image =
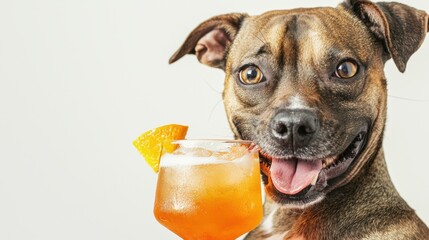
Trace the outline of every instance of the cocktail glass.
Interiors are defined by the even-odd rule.
[[[182,140],[174,142],[179,145],[176,151],[171,154],[164,154],[161,159],[154,208],[154,215],[161,224],[185,240],[232,240],[253,229],[260,223],[262,216],[262,204],[260,174],[258,154],[256,150],[248,149],[251,143],[246,141],[220,140]]]

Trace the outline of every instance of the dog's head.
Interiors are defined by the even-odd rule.
[[[237,138],[252,140],[260,147],[262,176],[268,197],[279,203],[300,207],[319,201],[329,192],[349,182],[375,156],[381,145],[386,113],[386,81],[383,70],[385,61],[392,58],[400,71],[404,71],[408,59],[420,46],[428,30],[428,16],[425,12],[397,3],[374,3],[363,0],[349,0],[334,8],[320,8],[273,11],[257,16],[249,16],[245,14],[230,14],[213,17],[199,25],[188,37],[182,46],[170,59],[170,64],[186,54],[195,54],[201,63],[225,70],[224,102],[230,124]]]

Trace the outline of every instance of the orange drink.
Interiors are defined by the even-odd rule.
[[[163,225],[185,240],[210,240],[214,239],[225,240],[232,240],[256,227],[262,219],[262,203],[258,152],[247,149],[250,143],[239,141],[183,140],[185,141],[177,141],[179,148],[171,154],[164,154],[160,163],[154,209],[155,218]]]

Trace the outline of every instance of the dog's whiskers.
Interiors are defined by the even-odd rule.
[[[260,29],[258,31],[262,37],[264,41],[262,41],[264,44],[268,46],[267,42],[268,42],[263,34]]]
[[[263,40],[255,34],[251,34],[256,38],[262,43],[267,46],[269,45],[266,43],[267,42]],[[263,35],[262,36],[264,39]],[[260,33],[260,30],[259,31]]]

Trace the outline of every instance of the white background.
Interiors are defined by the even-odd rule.
[[[226,119],[221,99],[223,71],[200,65],[194,57],[188,56],[173,65],[167,65],[168,59],[197,24],[214,15],[231,12],[246,12],[258,14],[271,9],[318,6],[321,1],[288,1],[224,0],[150,1],[43,0],[37,1],[1,0],[0,5],[0,239],[178,239],[174,235],[157,223],[152,214],[156,177],[132,145],[132,141],[144,131],[163,124],[176,123],[190,125],[188,138],[232,138]],[[410,60],[405,74],[400,74],[390,60],[386,67],[389,91],[388,119],[384,145],[390,173],[397,189],[425,222],[429,224],[429,183],[427,176],[429,166],[428,147],[429,97],[427,93],[429,89],[428,68],[429,38]],[[429,1],[403,0],[408,4],[429,12]],[[338,1],[323,1],[324,6],[336,6]],[[414,99],[423,101],[404,100],[397,97]]]

